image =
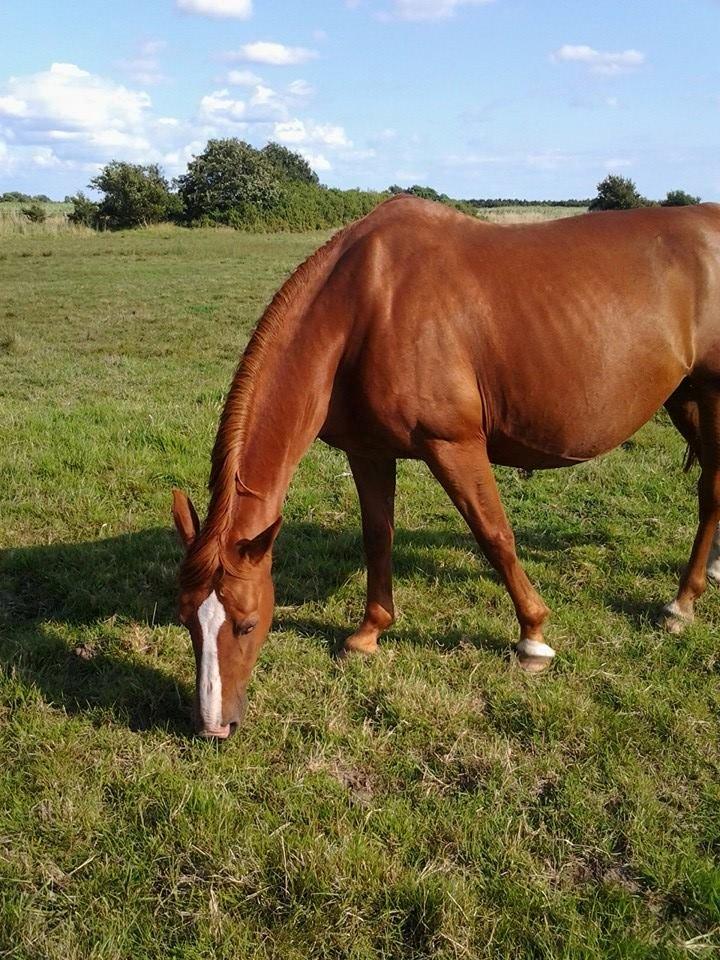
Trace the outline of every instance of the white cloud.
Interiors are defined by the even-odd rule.
[[[301,148],[298,152],[306,159],[314,171],[320,173],[332,170],[332,165],[323,153],[315,153]]]
[[[14,174],[35,169],[66,178],[74,171],[78,187],[110,160],[160,164],[170,177],[181,173],[190,158],[200,153],[209,137],[238,136],[258,144],[274,139],[303,154],[319,173],[369,159],[374,151],[357,149],[342,125],[306,118],[299,113],[313,90],[305,80],[295,80],[276,89],[248,71],[237,71],[242,82],[234,87],[224,84],[206,94],[197,102],[194,115],[172,116],[155,114],[149,94],[92,73],[74,64],[58,64],[38,73],[13,77],[0,85],[0,169]]]
[[[244,45],[236,52],[228,53],[229,58],[242,60],[248,62],[277,66],[298,65],[314,59],[318,56],[316,51],[303,47],[295,47],[268,41],[258,41]]]
[[[0,127],[8,145],[4,164],[22,171],[30,166],[92,172],[112,158],[144,163],[163,163],[166,153],[178,150],[177,143],[190,138],[183,122],[173,117],[153,117],[150,96],[145,92],[131,89],[82,69],[74,64],[55,63],[47,70],[25,76],[11,77],[0,91]]]
[[[246,101],[233,99],[226,88],[211,93],[203,97],[200,102],[199,115],[202,120],[207,123],[236,124],[240,121],[244,123],[247,110]]]
[[[645,54],[635,49],[629,49],[617,52],[603,52],[586,45],[565,45],[561,47],[550,56],[554,62],[574,62],[586,65],[592,73],[610,76],[628,72],[641,66],[645,63]]]
[[[101,132],[105,129],[124,130],[136,127],[143,122],[151,103],[148,93],[130,90],[123,86],[96,76],[70,63],[53,63],[49,70],[22,77],[11,77],[7,84],[8,94],[0,98],[0,116],[19,119],[19,134],[25,126],[41,133],[53,129],[92,133]]]
[[[20,98],[9,95],[0,98],[0,115],[15,117],[22,117],[27,115],[27,103]]]
[[[493,0],[393,0],[393,5],[390,12],[382,16],[382,20],[390,18],[411,21],[431,21],[451,18],[461,6],[476,5],[481,5],[493,2]]]
[[[311,96],[316,92],[312,85],[301,79],[290,82],[287,88],[289,94],[295,97],[303,99]]]
[[[306,144],[322,144],[331,148],[347,148],[352,147],[352,142],[347,136],[342,126],[329,124],[319,124],[311,120],[302,120],[296,118],[288,121],[276,123],[274,127],[274,138],[282,143],[299,145]]]
[[[251,74],[246,75],[244,71],[241,79],[249,88],[244,99],[236,99],[227,88],[217,90],[203,97],[200,104],[199,118],[206,124],[226,126],[241,123],[268,123],[278,121],[290,121],[291,109],[298,101],[304,99],[297,92],[307,95],[307,88],[301,81],[290,84],[285,92],[279,92]]]
[[[183,11],[218,18],[226,18],[249,19],[253,13],[252,0],[176,0],[176,7]]]
[[[231,85],[244,86],[254,86],[262,82],[262,78],[249,70],[230,70],[224,80]]]

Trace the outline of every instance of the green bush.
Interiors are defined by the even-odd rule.
[[[204,151],[189,163],[187,173],[177,179],[178,191],[184,206],[186,216],[191,223],[207,217],[220,222],[227,222],[231,212],[250,204],[260,211],[268,209],[277,198],[279,177],[277,170],[270,158],[247,143],[235,138],[209,140]]]
[[[385,193],[356,190],[342,190],[305,183],[292,182],[280,184],[276,198],[271,205],[263,208],[247,203],[238,204],[229,212],[224,222],[237,229],[249,231],[292,231],[299,232],[340,227],[367,214],[389,195]]]
[[[170,193],[168,184],[158,164],[140,165],[113,160],[105,166],[98,176],[91,180],[89,186],[103,194],[97,213],[97,222],[112,229],[130,228],[165,221],[177,216],[181,208],[178,199]]]
[[[313,184],[319,184],[319,179],[308,162],[302,155],[274,142],[269,142],[261,151],[262,155],[272,164],[278,178],[286,181]]]
[[[691,195],[683,190],[668,191],[665,200],[661,201],[661,206],[676,206],[695,205],[701,202],[701,197]]]
[[[31,223],[44,223],[47,218],[47,213],[45,208],[40,202],[33,202],[28,206],[20,208],[22,213]]]
[[[589,204],[589,211],[627,209],[631,209],[650,205],[648,201],[640,195],[634,183],[631,179],[615,175],[610,175],[597,185],[598,194]]]
[[[78,192],[75,196],[67,198],[73,205],[73,210],[68,216],[68,220],[75,225],[80,225],[95,228],[99,227],[99,204],[92,201],[82,192]]]

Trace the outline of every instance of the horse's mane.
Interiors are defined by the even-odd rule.
[[[181,568],[180,579],[183,587],[189,589],[209,580],[221,565],[221,546],[231,520],[231,510],[236,492],[237,473],[241,452],[246,438],[247,424],[257,376],[272,345],[290,312],[299,314],[305,309],[319,282],[338,258],[342,243],[355,223],[337,233],[298,267],[277,291],[259,321],[236,369],[223,409],[212,453],[209,483],[210,499],[207,517],[201,532],[189,549]]]

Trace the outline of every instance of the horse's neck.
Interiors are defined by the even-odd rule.
[[[242,398],[233,397],[235,382],[228,398],[227,412],[234,402],[243,412],[234,425],[232,415],[223,414],[222,430],[239,431],[242,439],[218,479],[234,488],[224,502],[230,507],[228,528],[233,539],[252,538],[269,526],[281,513],[283,502],[295,468],[320,431],[326,417],[335,375],[346,338],[341,319],[325,317],[320,310],[283,326],[263,349],[252,375],[241,382]]]

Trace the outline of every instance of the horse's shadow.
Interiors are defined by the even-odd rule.
[[[190,690],[161,668],[120,648],[113,652],[113,634],[119,621],[158,626],[175,623],[176,575],[182,552],[172,531],[161,527],[94,541],[22,547],[0,551],[0,665],[40,691],[45,700],[71,713],[92,711],[100,720],[105,713],[137,730],[160,727],[179,733],[189,732]],[[359,529],[343,528],[334,531],[315,523],[290,521],[283,527],[274,574],[279,612],[275,626],[324,640],[331,648],[343,637],[339,628],[316,617],[304,617],[295,610],[308,601],[322,603],[365,566]],[[487,569],[470,566],[452,550],[474,548],[470,536],[448,526],[398,532],[394,550],[394,569],[400,579],[422,571],[423,576],[459,583],[494,574]],[[535,556],[568,548],[568,535],[559,531],[521,530],[518,537]],[[82,642],[92,628],[96,633],[98,624],[106,624],[110,643],[99,652]],[[403,641],[421,645],[429,641],[402,625],[395,633]],[[445,650],[455,648],[466,638],[453,630],[438,641]],[[506,647],[490,635],[473,637],[474,644],[496,650]],[[576,534],[571,540],[584,543],[596,541],[598,533]]]

